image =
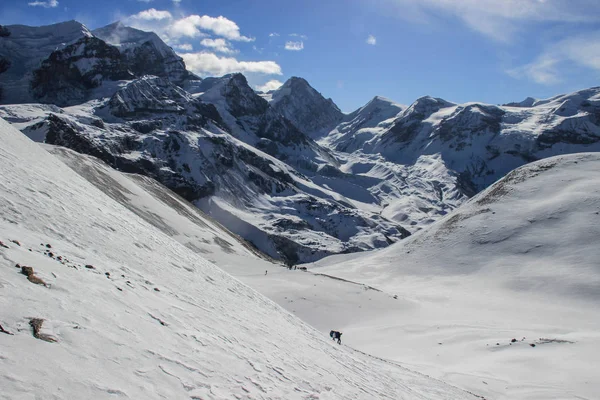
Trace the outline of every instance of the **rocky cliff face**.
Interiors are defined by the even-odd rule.
[[[343,114],[331,99],[325,99],[322,95],[309,85],[307,81],[301,78],[293,77],[288,80],[278,89],[271,93],[271,99],[270,103],[274,109],[280,113],[311,137],[317,138],[331,131],[343,118]]]
[[[185,64],[181,58],[153,32],[146,32],[126,26],[120,22],[116,22],[105,27],[94,30],[92,34],[118,49],[124,62],[135,76],[152,75],[168,79],[178,85],[182,85],[187,79],[192,78],[199,79],[186,70]]]
[[[127,64],[122,62],[119,51],[98,38],[86,36],[67,46],[51,53],[49,57],[42,61],[41,66],[33,71],[33,76],[30,83],[31,93],[38,101],[63,106],[77,104],[85,101],[90,91],[100,86],[106,80],[115,81],[135,78],[129,70]]]

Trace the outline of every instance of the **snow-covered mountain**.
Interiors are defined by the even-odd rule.
[[[3,88],[3,96],[0,100],[3,104],[38,102],[54,104],[62,106],[79,104],[90,99],[110,96],[121,85],[120,81],[129,80],[146,75],[155,75],[182,85],[189,79],[200,79],[187,71],[182,59],[154,33],[142,31],[127,27],[118,22],[91,32],[82,24],[75,21],[39,27],[16,25],[5,26],[11,36],[0,39],[0,57],[10,60],[10,65],[6,72],[0,76],[0,84]]]
[[[132,73],[136,76],[152,75],[165,78],[181,86],[188,79],[200,79],[187,71],[182,58],[177,55],[172,48],[165,44],[155,33],[143,31],[126,26],[120,22],[116,22],[105,27],[92,31],[93,35],[111,45],[116,47]]]
[[[269,256],[291,263],[315,260],[329,254],[383,247],[410,234],[401,225],[378,215],[376,211],[360,202],[365,190],[338,170],[330,153],[307,137],[252,90],[242,75],[236,74],[219,79],[202,94],[192,95],[164,78],[146,77],[132,81],[115,93],[111,98],[62,109],[51,106],[16,105],[3,107],[0,113],[34,140],[63,146],[98,157],[117,169],[151,176],[196,205],[219,221],[232,231],[244,237]],[[348,188],[341,194],[330,188],[335,185]]]
[[[76,21],[69,21],[46,26],[36,27],[21,25],[11,25],[5,26],[11,36],[0,38],[0,56],[10,61],[10,66],[7,71],[0,75],[0,84],[3,89],[3,96],[0,101],[5,104],[30,102],[35,100],[29,90],[33,75],[33,71],[39,68],[42,61],[49,57],[52,52],[65,47],[82,38],[88,38],[92,36],[91,32],[82,24]]]
[[[0,274],[2,310],[0,314],[2,359],[0,366],[0,383],[4,398],[22,398],[24,394],[36,397],[76,398],[107,398],[116,396],[134,398],[311,398],[470,399],[474,396],[436,380],[337,344],[154,227],[105,194],[104,190],[121,190],[107,186],[99,190],[4,121],[0,119],[0,165],[2,172],[0,183]]]
[[[355,112],[345,115],[302,78],[291,78],[279,89],[268,94],[255,93],[241,73],[201,79],[186,71],[182,60],[153,33],[136,30],[117,23],[89,32],[83,25],[71,22],[40,28],[9,26],[16,34],[0,39],[0,56],[8,56],[12,66],[0,78],[5,94],[16,101],[46,102],[50,105],[27,104],[0,106],[0,114],[36,141],[45,141],[99,157],[113,167],[154,177],[268,254],[291,263],[312,261],[330,254],[372,249],[386,246],[418,230],[442,218],[472,196],[512,170],[531,161],[558,154],[597,150],[600,127],[599,112],[600,88],[594,88],[545,100],[531,99],[504,106],[475,103],[457,104],[426,95],[407,107],[377,96]],[[33,90],[17,90],[25,81]],[[28,47],[37,47],[29,54],[22,51]],[[15,65],[23,75],[15,78]]]
[[[404,362],[423,372],[494,399],[594,398],[600,389],[593,366],[600,355],[600,269],[597,261],[600,256],[600,200],[600,153],[582,153],[552,157],[520,167],[471,199],[446,217],[406,239],[384,249],[361,254],[332,256],[308,266],[309,270],[368,285],[398,297],[399,306],[373,313],[372,318],[354,319],[349,309],[343,326],[348,338],[347,343],[370,353]],[[311,323],[311,314],[307,313],[301,316]]]
[[[325,99],[322,95],[309,85],[305,79],[297,77],[292,77],[285,82],[280,88],[269,93],[270,101],[271,106],[304,132],[313,138],[317,138],[327,133],[337,125],[343,118],[343,114],[331,99]]]
[[[334,143],[336,148],[356,150],[369,154],[380,154],[388,160],[399,164],[410,165],[420,156],[438,154],[448,168],[457,172],[478,192],[517,167],[529,162],[554,155],[567,153],[598,150],[600,138],[600,88],[591,88],[573,93],[554,97],[546,100],[526,101],[516,106],[499,106],[477,103],[456,104],[430,97],[421,98],[397,115],[391,124],[357,145],[355,137],[337,139]]]

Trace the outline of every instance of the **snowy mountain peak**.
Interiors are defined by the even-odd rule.
[[[513,102],[504,104],[504,106],[511,107],[532,107],[539,100],[532,97],[527,97],[527,98],[520,102]]]
[[[183,59],[176,54],[173,49],[165,43],[153,32],[148,32],[129,27],[118,21],[117,22],[92,31],[95,36],[118,48],[123,56],[129,63],[132,71],[135,75],[140,76],[146,74],[165,77],[179,84],[191,75],[186,69]]]
[[[292,77],[285,82],[280,88],[272,92],[270,104],[279,112],[289,120],[299,129],[314,138],[324,135],[343,119],[343,114],[331,99],[326,99],[308,83],[305,79],[297,77]]]

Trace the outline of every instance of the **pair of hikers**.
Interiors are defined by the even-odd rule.
[[[334,341],[337,340],[337,343],[340,344],[341,344],[341,337],[342,333],[341,332],[332,330],[331,332],[330,330],[330,336]]]

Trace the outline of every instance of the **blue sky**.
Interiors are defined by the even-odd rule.
[[[239,71],[245,73],[253,87],[275,87],[291,76],[302,76],[325,96],[333,98],[343,111],[353,111],[377,94],[408,105],[422,95],[430,95],[457,102],[476,101],[499,103],[521,100],[528,96],[543,98],[600,84],[600,0],[269,0],[114,0],[92,1],[60,0],[3,0],[0,5],[0,24],[40,25],[75,19],[93,29],[120,20],[131,26],[155,31],[184,57],[188,67],[203,76]]]

